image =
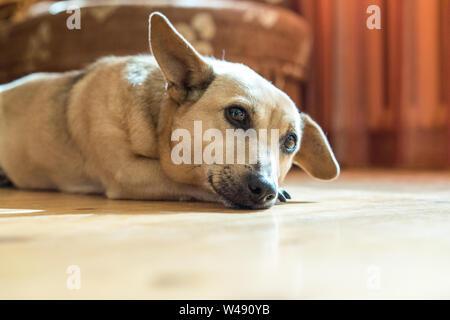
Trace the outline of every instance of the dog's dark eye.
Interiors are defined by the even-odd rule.
[[[238,128],[247,129],[249,128],[250,120],[250,119],[247,112],[243,107],[237,105],[233,105],[231,106],[226,108],[225,111],[225,116],[228,121],[234,126]]]
[[[283,150],[288,153],[290,153],[294,151],[296,147],[297,143],[297,137],[295,133],[288,133],[285,137],[283,141]]]

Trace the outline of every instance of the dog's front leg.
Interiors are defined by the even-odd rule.
[[[106,174],[106,178],[104,180],[106,192],[106,196],[111,199],[161,200],[182,200],[193,199],[202,201],[215,202],[219,201],[218,197],[213,193],[205,188],[175,182],[167,177],[162,170],[158,159],[153,159],[135,156],[131,156],[120,161],[120,166],[117,166],[115,170],[110,170]]]

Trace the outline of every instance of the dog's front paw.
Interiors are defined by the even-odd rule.
[[[281,202],[285,202],[288,200],[286,199],[291,199],[291,197],[289,193],[284,189],[282,188],[278,188],[278,200]]]

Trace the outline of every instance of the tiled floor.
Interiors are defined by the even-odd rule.
[[[0,189],[0,298],[294,298],[450,298],[450,172],[415,173],[378,171],[345,171],[339,180],[329,183],[315,181],[296,171],[288,178],[287,187],[294,199],[265,211],[234,211],[210,203],[111,201],[100,197],[18,191],[13,189]]]

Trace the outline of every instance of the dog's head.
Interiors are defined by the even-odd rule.
[[[179,34],[165,17],[157,12],[150,15],[150,45],[155,58],[165,78],[167,99],[160,112],[159,145],[162,169],[174,181],[202,186],[216,194],[227,206],[256,209],[267,208],[273,205],[279,196],[279,185],[294,162],[314,177],[328,180],[339,176],[339,167],[324,134],[319,126],[307,115],[299,112],[295,105],[288,96],[249,68],[243,65],[203,57]]]

